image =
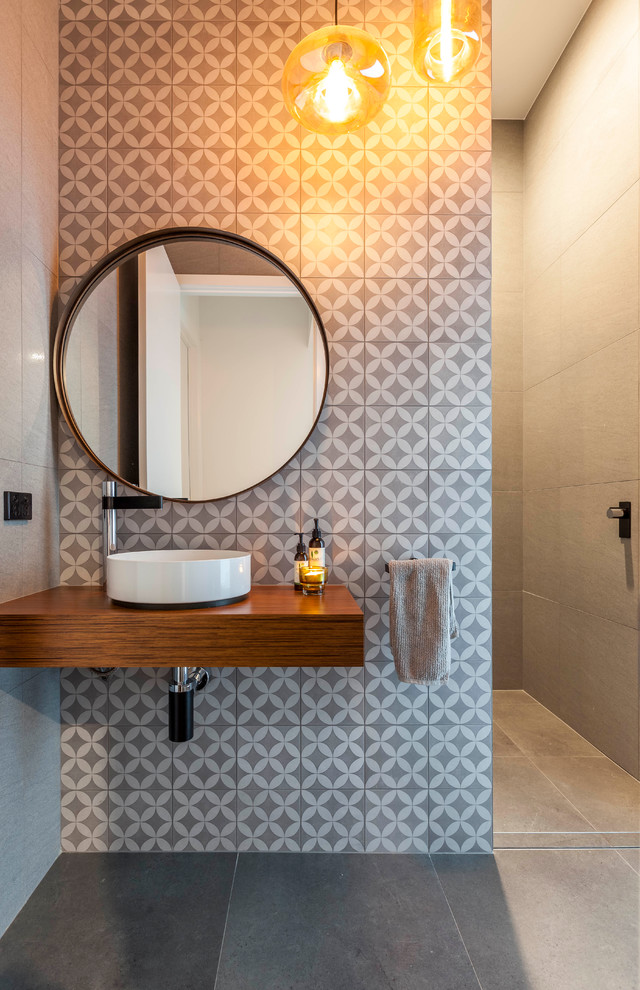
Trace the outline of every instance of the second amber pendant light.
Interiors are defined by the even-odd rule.
[[[480,55],[482,44],[482,0],[415,0],[414,41],[414,66],[418,74],[426,81],[442,85],[454,82],[471,69]]]
[[[337,0],[335,6],[335,23],[312,33],[302,40],[290,54],[284,68],[282,88],[286,105],[293,117],[309,130],[332,136],[347,133],[364,125],[374,118],[383,106],[390,90],[390,73],[389,60],[381,45],[367,32],[357,28],[338,24]]]

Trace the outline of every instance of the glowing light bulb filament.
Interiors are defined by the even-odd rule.
[[[343,123],[352,117],[360,102],[360,96],[354,83],[347,75],[344,64],[341,59],[336,58],[331,62],[326,76],[318,87],[315,103],[318,113],[332,123]]]
[[[440,56],[442,67],[443,78],[447,82],[451,81],[454,71],[453,36],[452,21],[452,0],[441,0],[441,22],[440,45]]]

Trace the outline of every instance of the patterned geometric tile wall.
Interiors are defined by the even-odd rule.
[[[381,38],[392,62],[393,92],[381,115],[363,131],[333,140],[301,130],[283,108],[279,85],[285,58],[302,35],[332,19],[332,5],[313,0],[63,0],[61,5],[60,272],[63,295],[107,250],[146,230],[181,224],[231,228],[267,246],[299,273],[319,304],[330,339],[331,383],[321,422],[305,448],[278,476],[247,494],[215,504],[168,505],[160,512],[124,513],[120,521],[123,548],[214,547],[251,549],[255,583],[290,582],[296,531],[319,515],[326,533],[333,579],[347,584],[366,612],[366,668],[213,670],[211,687],[197,702],[197,732],[191,744],[168,744],[165,705],[167,670],[118,671],[107,683],[71,668],[62,677],[62,846],[66,850],[488,851],[491,847],[491,704],[490,81],[490,4],[485,5],[485,49],[478,67],[455,88],[423,86],[411,67],[412,3],[402,0],[340,3],[340,21],[362,25]],[[431,690],[397,682],[388,643],[388,559],[443,554],[458,562],[455,580],[460,633],[449,684]],[[60,454],[62,581],[70,584],[101,583],[100,475],[61,425]]]

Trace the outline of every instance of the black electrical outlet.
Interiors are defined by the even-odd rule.
[[[4,491],[4,521],[23,521],[32,519],[32,494],[12,491]]]

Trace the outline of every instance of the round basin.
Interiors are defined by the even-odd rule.
[[[219,606],[243,600],[249,593],[251,585],[251,554],[241,551],[189,550],[156,550],[112,554],[106,558],[106,577],[107,595],[116,604],[128,607],[146,609],[177,609]]]

